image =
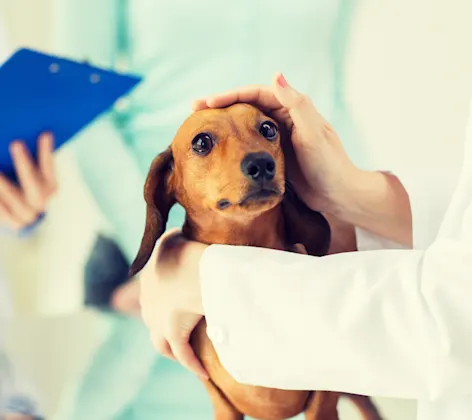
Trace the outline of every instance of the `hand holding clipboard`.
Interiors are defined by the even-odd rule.
[[[45,211],[48,202],[57,190],[57,182],[55,174],[53,160],[54,140],[51,133],[43,133],[37,141],[37,163],[33,159],[30,152],[24,142],[16,141],[10,144],[10,150],[16,173],[17,179],[16,183],[7,178],[4,174],[0,173],[0,225],[4,225],[10,229],[20,231],[26,227],[34,224]]]
[[[56,182],[52,162],[52,152],[68,142],[80,131],[112,107],[116,100],[130,92],[141,81],[139,77],[120,74],[81,63],[27,49],[19,49],[0,69],[0,227],[5,225],[11,228],[17,229],[27,226],[43,212],[48,196],[54,191]]]

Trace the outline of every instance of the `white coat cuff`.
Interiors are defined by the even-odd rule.
[[[393,241],[391,241],[373,233],[361,228],[355,227],[357,246],[358,251],[364,251],[386,249],[405,249],[406,247]]]

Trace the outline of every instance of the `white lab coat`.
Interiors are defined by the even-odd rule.
[[[9,412],[16,413],[27,413],[36,418],[42,418],[42,409],[38,403],[38,392],[29,380],[12,361],[5,349],[5,334],[12,318],[13,312],[12,298],[10,291],[0,269],[0,418],[6,406]],[[6,32],[0,15],[0,65],[10,56],[11,50],[8,46]]]
[[[414,250],[396,249],[368,250],[319,258],[271,250],[213,245],[206,250],[201,262],[202,295],[209,335],[224,366],[239,382],[285,389],[308,389],[331,390],[385,397],[417,399],[419,420],[462,420],[472,417],[472,111],[471,107],[462,171],[455,188],[449,189],[443,175],[421,177],[418,172],[412,179],[398,174],[409,194],[413,212]],[[400,248],[364,231],[358,230],[359,249]]]

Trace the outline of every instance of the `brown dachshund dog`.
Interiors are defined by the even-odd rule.
[[[224,109],[208,109],[192,114],[179,129],[170,147],[153,161],[145,186],[145,198],[147,205],[145,232],[139,252],[130,270],[130,276],[136,275],[148,261],[159,238],[165,230],[169,211],[176,202],[187,211],[183,232],[187,238],[209,244],[246,245],[298,252],[319,256],[352,248],[355,243],[353,237],[344,233],[354,231],[331,219],[331,226],[323,215],[310,209],[299,200],[287,182],[285,174],[285,158],[293,151],[285,129],[252,105],[237,104]],[[377,409],[368,397],[332,392],[279,390],[240,384],[234,380],[222,366],[206,332],[206,324],[204,318],[192,334],[191,344],[211,378],[204,382],[212,401],[216,420],[241,420],[246,416],[266,420],[278,420],[289,419],[303,412],[308,420],[338,420],[337,405],[340,397],[345,394],[359,408],[365,420],[382,420]],[[330,232],[342,232],[338,237]]]

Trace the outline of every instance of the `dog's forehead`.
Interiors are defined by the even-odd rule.
[[[194,113],[189,116],[180,127],[173,141],[173,146],[179,147],[182,144],[188,144],[188,141],[194,138],[197,134],[205,132],[216,134],[221,134],[231,132],[243,132],[254,127],[256,123],[266,117],[259,109],[249,104],[236,104],[225,108],[205,109]]]

